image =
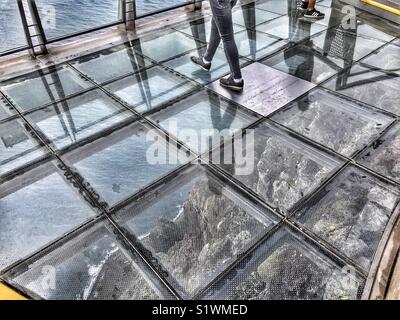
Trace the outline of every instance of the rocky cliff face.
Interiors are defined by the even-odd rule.
[[[212,279],[216,272],[220,272],[226,266],[230,259],[241,253],[245,246],[265,229],[265,226],[258,221],[247,212],[221,193],[221,187],[213,182],[204,178],[196,182],[188,196],[179,217],[173,221],[161,219],[151,233],[143,241],[144,245],[149,248],[163,266],[179,283],[184,289],[191,293],[200,287],[205,285]]]
[[[258,193],[268,202],[280,208],[290,209],[296,203],[321,183],[329,174],[332,170],[334,165],[327,167],[306,155],[295,149],[284,140],[278,136],[274,135],[256,135],[255,152],[255,169],[251,175],[245,176],[237,176],[238,179]]]

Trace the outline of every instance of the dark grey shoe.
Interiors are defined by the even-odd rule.
[[[203,59],[203,57],[199,57],[191,56],[190,58],[193,63],[201,67],[203,70],[208,71],[211,69],[211,63],[205,63]]]
[[[325,14],[315,9],[314,9],[310,11],[306,11],[306,13],[304,15],[305,18],[310,19],[315,19],[320,20],[318,19],[323,19],[325,18]]]
[[[220,79],[220,85],[231,90],[239,92],[243,91],[244,87],[244,80],[240,80],[242,81],[238,83],[239,82],[234,81],[232,75],[227,78],[224,78]]]

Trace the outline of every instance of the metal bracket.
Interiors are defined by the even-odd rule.
[[[22,0],[17,0],[18,7],[20,14],[26,39],[29,47],[30,54],[34,57],[48,53],[46,45],[47,42],[43,27],[40,18],[35,0],[26,0],[25,2]],[[27,15],[28,12],[29,18]]]

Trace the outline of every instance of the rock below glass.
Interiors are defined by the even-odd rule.
[[[364,268],[368,270],[387,224],[400,198],[400,190],[392,185],[387,184],[353,166],[343,172],[313,198],[296,215],[298,220],[322,238],[329,242],[349,257],[356,261]]]

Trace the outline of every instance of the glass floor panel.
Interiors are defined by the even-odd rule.
[[[56,245],[28,265],[23,265],[5,276],[13,283],[24,287],[44,299],[53,300],[146,300],[170,299],[172,298],[166,291],[154,278],[137,256],[133,254],[128,246],[122,242],[121,237],[110,224],[102,220],[85,228],[81,233],[58,246]],[[46,278],[54,274],[54,279],[46,286],[42,285]],[[43,274],[48,269],[48,274]]]
[[[168,61],[164,64],[179,73],[189,78],[202,84],[207,84],[218,79],[225,76],[230,73],[230,69],[223,49],[218,49],[214,57],[210,71],[206,71],[202,69],[198,66],[193,63],[190,59],[191,56],[203,56],[204,50],[197,51],[197,50]],[[240,59],[241,66],[245,65],[249,61],[242,59]]]
[[[295,214],[296,219],[309,229],[334,246],[361,265],[364,269],[368,271],[387,224],[398,203],[400,195],[400,189],[383,182],[361,170],[353,167],[349,167],[318,193]]]
[[[256,8],[272,12],[283,15],[286,14],[290,13],[292,8],[288,6],[288,1],[276,0],[262,0],[264,1],[259,1],[255,3]]]
[[[254,28],[255,26],[279,17],[279,14],[274,13],[262,10],[255,8],[254,2],[253,4],[245,5],[233,12],[232,18],[234,23],[238,24],[248,29]]]
[[[387,72],[391,72],[396,73],[400,75],[400,46],[389,44],[383,48],[378,51],[373,53],[373,54],[362,61],[362,63],[372,67],[380,69]]]
[[[150,61],[138,54],[127,44],[98,52],[79,59],[72,63],[73,66],[99,84],[140,70],[153,64]]]
[[[152,129],[140,123],[136,122],[124,128],[64,155],[63,159],[87,181],[104,201],[111,207],[123,200],[134,194],[152,182],[161,178],[175,169],[181,164],[189,160],[186,156],[173,149],[172,144],[167,151],[167,143],[163,138],[156,135]],[[152,150],[159,153],[153,156]],[[158,142],[154,140],[157,136]]]
[[[366,21],[361,17],[359,21],[357,21],[357,34],[376,39],[382,41],[388,42],[393,40],[395,37],[395,33],[391,31],[387,30],[383,31],[382,28],[379,27],[371,24]]]
[[[21,112],[25,112],[40,106],[45,105],[57,101],[91,86],[91,84],[86,80],[80,77],[78,73],[74,72],[71,68],[64,66],[59,67],[54,67],[40,71],[35,72],[17,79],[0,85],[0,89],[4,92]]]
[[[340,30],[332,29],[319,35],[311,38],[311,40],[288,49],[273,57],[263,62],[277,69],[308,81],[318,84],[329,78],[345,68],[350,67],[352,63],[364,57],[383,44],[379,41],[358,37],[350,33],[346,33]]]
[[[58,172],[55,167],[56,163],[48,162],[9,181],[1,184],[0,193],[0,270],[31,254],[50,242],[77,227],[96,214],[85,202],[80,199],[78,190],[74,190],[71,184],[64,179],[62,172]]]
[[[398,102],[400,101],[400,91],[397,89],[400,88],[400,75],[392,74],[387,74],[368,68],[363,67],[357,64],[350,69],[339,73],[339,75],[323,85],[325,87],[352,98],[363,102],[378,108],[391,112],[400,116],[400,106]]]
[[[240,93],[234,93],[221,87],[218,80],[209,85],[208,88],[233,101],[247,108],[264,116],[269,115],[305,93],[315,87],[314,84],[292,76],[262,64],[255,62],[242,69],[243,78],[246,79],[245,90]]]
[[[386,127],[392,123],[394,119],[390,117],[356,103],[340,98],[319,88],[306,96],[293,103],[272,117],[273,120],[345,156],[350,157],[361,150],[380,135]]]
[[[250,30],[246,30],[235,35],[235,40],[237,44],[240,55],[253,60],[258,60],[263,58],[281,49],[287,45],[287,42],[272,37],[267,35],[267,34]]]
[[[308,41],[286,50],[262,62],[265,64],[281,71],[305,80],[313,83],[318,84],[338,73],[344,66],[344,62],[340,59],[325,55],[316,48],[313,48],[313,42]]]
[[[241,58],[245,88],[241,94],[220,87],[218,79],[230,73],[221,42],[210,73],[205,73],[190,62],[190,55],[204,54],[210,34],[211,17],[206,10],[172,19],[163,29],[138,32],[137,39],[122,44],[116,37],[108,45],[81,49],[81,53],[70,55],[66,63],[56,58],[58,65],[39,70],[48,60],[15,63],[15,70],[6,69],[0,84],[0,277],[29,297],[51,299],[170,299],[174,298],[335,299],[356,299],[370,295],[367,270],[381,259],[378,243],[383,244],[399,211],[400,191],[399,150],[400,124],[398,47],[398,26],[357,9],[357,25],[348,29],[342,23],[347,16],[340,1],[325,0],[317,2],[317,7],[326,13],[325,19],[311,22],[301,17],[297,7],[298,0],[258,0],[250,4],[237,3],[233,11],[235,37]],[[43,271],[56,272],[55,289],[43,286]],[[349,272],[356,277],[357,285],[349,287]]]
[[[171,58],[189,51],[201,46],[205,44],[200,42],[180,32],[170,30],[172,32],[157,36],[156,38],[140,39],[132,41],[133,47],[138,53],[150,58],[158,62],[164,61]]]
[[[39,141],[35,139],[31,132],[27,128],[26,124],[21,119],[16,119],[0,124],[0,176],[4,175],[24,166],[41,159],[46,156],[47,150]]]
[[[191,36],[196,39],[202,41],[197,43],[197,48],[202,47],[208,42],[210,38],[211,24],[211,18],[207,17],[201,18],[181,25],[174,28],[187,35]],[[239,25],[235,24],[234,23],[233,28],[235,33],[245,30],[245,28]]]
[[[223,99],[213,93],[203,91],[181,101],[176,104],[164,109],[157,113],[152,115],[152,119],[158,123],[164,129],[180,141],[186,144],[189,148],[198,153],[203,153],[209,150],[210,147],[218,145],[220,138],[229,139],[237,132],[258,120],[256,116],[245,111]]]
[[[9,104],[10,103],[6,102],[0,95],[0,121],[2,121],[16,114],[16,113]]]
[[[245,186],[263,198],[266,202],[282,211],[289,210],[300,200],[316,189],[342,165],[342,161],[311,147],[282,131],[273,125],[264,122],[254,129],[254,140],[252,136],[242,143],[242,153],[232,152],[230,148],[220,151],[227,155],[234,154],[233,169],[230,173]],[[214,153],[212,159],[218,159],[218,155]],[[226,171],[226,166],[219,165]],[[246,164],[246,168],[241,167]]]
[[[360,298],[364,283],[357,275],[348,272],[347,268],[329,258],[324,252],[310,244],[304,237],[294,233],[284,226],[276,232],[271,238],[266,240],[260,247],[223,278],[206,293],[204,299],[247,300],[336,300],[347,299],[351,300]]]
[[[360,156],[358,162],[379,173],[400,183],[400,125],[397,124],[378,140]]]
[[[105,86],[107,90],[130,105],[137,111],[141,113],[149,112],[163,104],[175,99],[196,89],[196,86],[188,80],[174,74],[160,67],[154,67],[117,81]]]
[[[312,37],[311,40],[316,49],[326,55],[341,59],[348,65],[350,61],[358,61],[379,48],[385,44],[385,43],[380,40],[373,39],[358,35],[356,30],[348,30],[344,31],[340,26],[335,28],[330,29]]]
[[[117,223],[121,225],[127,236],[143,246],[148,255],[159,263],[161,268],[168,273],[168,279],[183,296],[191,297],[203,288],[228,266],[235,258],[245,251],[270,229],[277,222],[270,212],[260,211],[259,207],[245,200],[235,191],[220,181],[210,172],[198,166],[193,166],[183,172],[167,185],[153,192],[139,202],[129,205],[117,214],[116,219]]]
[[[75,144],[127,121],[131,121],[134,117],[132,113],[101,91],[96,89],[59,103],[44,108],[27,115],[27,120],[31,123],[42,133],[53,147],[60,150]]]
[[[256,26],[255,30],[269,34],[279,38],[293,42],[298,42],[315,34],[327,29],[328,27],[321,24],[315,23],[311,24],[308,22],[297,19],[297,17],[282,16],[282,17],[276,19]]]

